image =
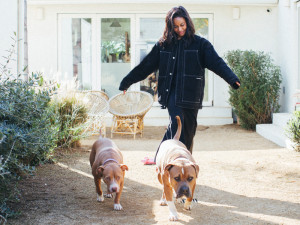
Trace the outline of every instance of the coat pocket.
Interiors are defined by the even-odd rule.
[[[184,75],[183,82],[183,89],[182,100],[183,102],[192,103],[201,103],[202,99],[204,87],[203,83],[204,81],[203,77],[190,75]]]
[[[184,74],[189,75],[200,75],[201,71],[202,71],[202,67],[201,67],[198,55],[198,50],[185,50],[184,53]]]

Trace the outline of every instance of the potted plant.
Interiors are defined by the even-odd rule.
[[[111,61],[114,62],[116,62],[119,57],[119,54],[123,52],[125,52],[125,44],[124,42],[110,41],[103,41],[102,44],[102,53],[103,53],[102,57],[102,61],[107,61],[108,63],[109,59],[108,56],[110,55],[112,59]]]

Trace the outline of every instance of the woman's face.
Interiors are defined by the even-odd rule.
[[[178,35],[178,39],[180,39],[185,35],[187,27],[185,19],[182,17],[177,17],[173,19],[173,23],[174,27],[173,26],[174,32]]]

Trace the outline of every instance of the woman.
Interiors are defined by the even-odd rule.
[[[141,63],[132,70],[121,82],[119,89],[125,92],[132,84],[144,79],[153,72],[159,69],[158,86],[158,100],[162,107],[168,109],[170,119],[170,123],[162,141],[173,138],[177,129],[176,115],[180,116],[183,125],[182,132],[180,139],[186,146],[188,150],[192,153],[193,143],[193,139],[195,135],[197,126],[197,118],[198,110],[202,108],[205,80],[205,68],[207,68],[221,77],[229,84],[236,89],[240,86],[240,82],[238,78],[226,64],[218,55],[209,41],[199,36],[195,35],[195,29],[192,21],[188,13],[184,7],[180,6],[171,9],[167,14],[165,21],[165,27],[163,36],[155,45],[147,56],[143,59]]]

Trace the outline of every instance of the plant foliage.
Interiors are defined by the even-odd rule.
[[[89,135],[89,132],[84,132],[88,129],[89,123],[87,116],[87,109],[82,102],[79,101],[72,92],[70,92],[59,98],[54,98],[51,103],[51,107],[55,110],[56,119],[52,121],[59,126],[57,142],[56,143],[58,147],[74,147],[79,144],[79,141]]]
[[[263,52],[247,51],[236,50],[230,51],[225,55],[226,60],[233,71],[239,78],[241,82],[241,87],[237,90],[230,88],[229,92],[230,96],[229,101],[238,117],[243,128],[255,130],[256,124],[272,123],[272,113],[278,112],[280,106],[278,102],[280,93],[281,75],[280,69],[278,66],[274,65],[270,55]]]
[[[286,132],[288,136],[291,140],[293,143],[294,141],[294,146],[293,146],[296,151],[300,151],[300,111],[295,111],[293,114],[292,118],[289,121],[287,125]]]

